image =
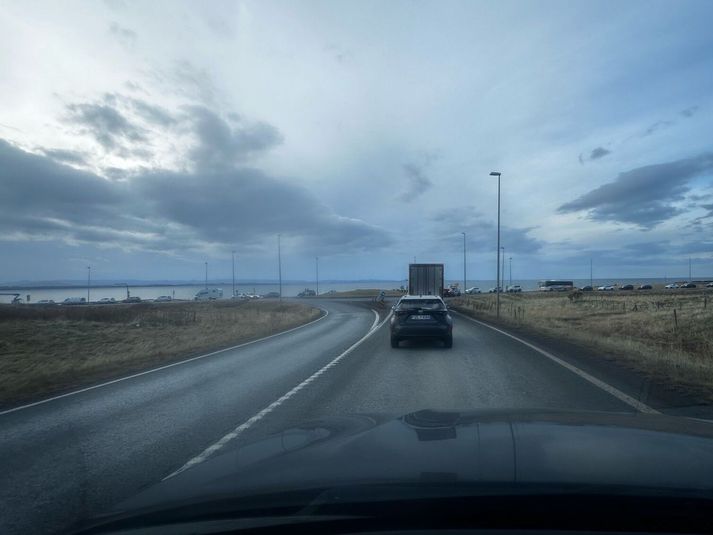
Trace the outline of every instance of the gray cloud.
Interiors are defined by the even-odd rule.
[[[216,113],[203,106],[194,106],[187,108],[196,135],[197,143],[190,152],[189,156],[194,162],[198,168],[218,169],[230,166],[254,154],[276,146],[282,142],[282,137],[279,131],[273,126],[263,122],[248,123],[235,114],[231,115],[233,126]]]
[[[84,165],[86,162],[86,154],[82,152],[78,151],[62,149],[42,149],[42,152],[47,156],[56,161],[71,164]]]
[[[599,159],[611,153],[611,151],[606,149],[602,147],[596,147],[596,148],[592,150],[589,158],[590,160],[594,160]]]
[[[141,142],[146,141],[143,129],[139,126],[131,123],[124,115],[111,105],[112,98],[108,98],[109,102],[99,103],[88,103],[70,104],[66,106],[69,121],[79,126],[82,132],[90,134],[106,151],[113,151],[122,147],[124,142]]]
[[[340,216],[322,204],[304,188],[251,169],[233,169],[220,172],[203,170],[198,174],[157,171],[134,175],[119,181],[113,181],[57,163],[48,157],[28,153],[0,140],[0,235],[18,239],[52,239],[70,242],[85,242],[131,249],[171,252],[198,250],[211,246],[227,247],[231,244],[259,246],[278,232],[311,251],[336,253],[378,249],[392,243],[389,233],[363,221]]]
[[[412,163],[407,163],[402,166],[407,179],[406,190],[401,194],[400,199],[406,202],[412,201],[424,193],[432,187],[433,183],[425,173],[425,168],[428,164],[419,166],[419,165]]]
[[[588,210],[590,219],[605,221],[615,221],[635,224],[647,229],[651,228],[665,220],[677,215],[682,211],[674,204],[684,199],[685,195],[690,189],[688,183],[694,178],[713,171],[713,153],[705,153],[698,156],[666,163],[651,165],[633,169],[619,174],[613,182],[603,185],[578,198],[559,207],[557,212],[566,213]]]
[[[118,24],[116,22],[112,22],[109,27],[109,31],[111,35],[115,37],[122,45],[128,48],[131,48],[135,46],[137,38],[136,32],[127,28],[122,27]]]
[[[681,111],[680,114],[684,117],[689,118],[693,116],[699,109],[699,106],[695,105],[687,108]]]
[[[675,121],[665,120],[661,121],[658,121],[654,123],[647,128],[642,135],[642,137],[646,137],[651,135],[660,130],[665,129],[675,124]]]

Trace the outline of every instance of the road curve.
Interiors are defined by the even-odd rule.
[[[0,533],[54,533],[89,515],[98,513],[114,503],[165,477],[241,422],[249,418],[324,366],[365,334],[374,323],[374,313],[362,303],[320,302],[330,313],[323,320],[286,334],[205,358],[65,397],[0,416]]]

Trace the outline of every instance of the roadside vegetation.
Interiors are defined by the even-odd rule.
[[[315,320],[321,313],[319,309],[295,303],[244,301],[217,301],[202,303],[189,302],[173,303],[142,303],[133,305],[63,306],[0,306],[0,407],[40,398],[181,359],[190,356],[270,335]]]
[[[678,292],[594,292],[501,294],[501,311],[500,324],[534,332],[601,350],[609,357],[624,361],[642,373],[666,382],[701,388],[709,397],[713,398],[713,293],[701,290]],[[494,322],[496,318],[496,295],[488,294],[455,299],[451,306],[457,310],[483,320]]]
[[[351,297],[376,298],[382,290],[378,289],[357,289],[353,290],[320,294],[319,297]],[[390,290],[384,290],[385,296],[388,297],[400,297],[404,295],[405,291],[397,289]]]

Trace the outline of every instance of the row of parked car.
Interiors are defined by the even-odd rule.
[[[619,285],[605,285],[597,287],[596,286],[596,291],[622,291],[645,290],[652,290],[653,286],[649,284],[642,284],[637,287],[637,286],[631,284]],[[697,284],[690,282],[686,282],[682,283],[671,283],[663,287],[666,289],[693,289],[697,288]],[[581,291],[594,291],[595,288],[591,286],[585,286],[580,288]],[[713,288],[713,282],[709,282],[704,286],[708,288]]]

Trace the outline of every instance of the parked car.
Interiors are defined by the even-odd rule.
[[[713,282],[709,282],[711,283],[706,284],[706,287],[709,288],[713,288]]]
[[[231,299],[236,300],[245,300],[249,299],[249,296],[247,294],[243,293],[238,293],[231,297]]]
[[[223,296],[223,290],[218,288],[205,288],[196,293],[193,300],[200,301],[204,301],[221,299]]]
[[[259,294],[249,294],[248,297],[250,299],[263,299],[263,296]]]
[[[83,297],[68,297],[61,303],[64,305],[72,305],[85,304],[87,300]]]
[[[679,288],[686,289],[693,289],[697,287],[697,285],[691,282],[687,282],[679,286]]]
[[[313,290],[306,288],[303,291],[298,294],[298,297],[309,297],[316,296],[316,292]]]
[[[648,284],[641,284],[638,289],[641,290],[652,290],[652,285]]]
[[[475,294],[480,294],[481,292],[481,290],[477,287],[473,287],[468,289],[467,289],[465,293],[470,295]]]
[[[271,292],[269,292],[263,297],[268,298],[279,298],[280,296],[279,292],[273,291]]]
[[[36,302],[36,304],[43,305],[54,305],[55,303],[55,301],[51,299],[44,299]]]
[[[165,295],[163,295],[158,297],[154,300],[157,302],[169,302],[173,300],[171,296]]]
[[[626,284],[620,287],[619,286],[619,290],[623,290],[628,291],[634,290],[634,286],[631,284]]]
[[[114,298],[112,298],[104,297],[106,298],[102,298],[97,301],[97,304],[111,304],[116,302]]]
[[[418,338],[437,338],[442,340],[446,348],[452,348],[452,331],[453,321],[442,298],[438,296],[414,296],[408,295],[401,298],[393,308],[393,314],[390,321],[391,347],[397,348],[402,340]]]
[[[518,293],[522,292],[521,286],[519,285],[512,285],[514,286],[508,287],[506,291],[509,293]]]
[[[615,287],[611,285],[605,285],[597,288],[598,291],[614,291],[615,289]]]
[[[668,289],[678,289],[679,287],[679,285],[675,283],[670,283],[672,284],[668,284],[663,288]]]
[[[443,297],[454,297],[454,294],[452,289],[450,288],[444,288],[443,291]]]
[[[137,296],[130,296],[132,297],[128,297],[121,302],[125,303],[139,303],[141,302],[141,298]]]
[[[499,290],[502,294],[502,287],[501,287],[493,287],[488,290],[488,293],[497,293],[499,288]]]
[[[580,288],[581,291],[590,292],[588,291],[593,291],[593,287],[591,286],[584,286]]]

